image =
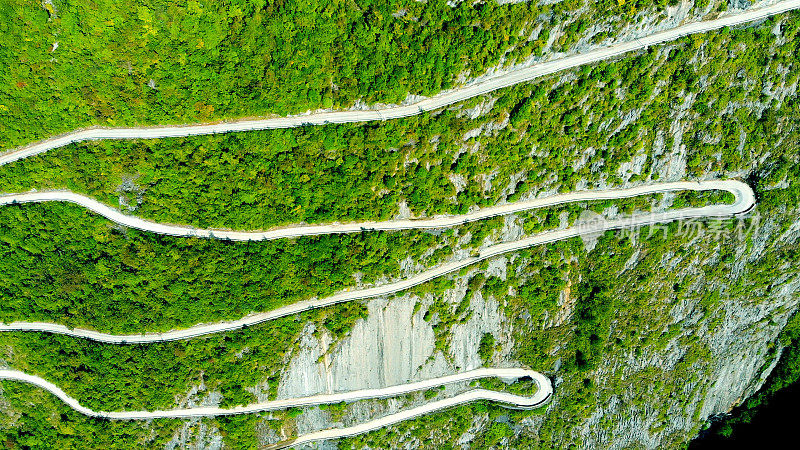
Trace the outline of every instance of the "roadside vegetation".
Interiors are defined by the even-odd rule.
[[[6,300],[0,304],[0,322],[43,321],[116,333],[162,331],[223,320],[238,319],[252,312],[265,312],[300,301],[325,297],[345,289],[394,281],[453,259],[461,248],[476,251],[488,243],[500,241],[505,218],[495,218],[444,230],[436,234],[426,231],[372,232],[255,242],[239,242],[166,236],[120,227],[75,205],[61,203],[9,205],[0,208],[0,251],[5,269],[0,272],[0,294]],[[526,233],[531,234],[574,224],[584,210],[602,211],[614,207],[623,214],[639,213],[669,201],[659,194],[612,201],[584,202],[520,213],[516,220]],[[720,195],[692,193],[693,206],[721,201]],[[411,264],[412,269],[404,269],[404,264]],[[339,328],[334,321],[329,328]]]
[[[0,387],[3,403],[0,413],[4,420],[0,422],[0,435],[3,439],[4,447],[11,449],[42,449],[50,447],[55,441],[62,449],[80,449],[88,447],[111,449],[123,449],[130,448],[131,442],[146,448],[162,448],[179,433],[183,421],[158,419],[149,423],[118,421],[112,422],[100,419],[89,418],[73,410],[48,392],[29,385],[19,383],[1,382]]]
[[[163,222],[236,229],[265,229],[279,224],[341,220],[385,219],[397,215],[403,202],[416,216],[466,212],[470,207],[491,205],[548,192],[647,182],[668,174],[669,162],[660,150],[686,145],[687,179],[703,177],[710,173],[739,173],[750,169],[756,157],[783,141],[782,123],[796,117],[797,101],[790,88],[800,80],[800,71],[794,63],[799,16],[788,15],[773,19],[755,29],[728,30],[685,38],[623,60],[600,63],[477,98],[443,111],[382,123],[336,125],[176,139],[85,143],[54,150],[0,168],[0,185],[5,192],[68,188],[140,216]],[[681,142],[675,140],[671,122],[677,108],[687,101]],[[473,108],[489,110],[474,120],[464,112]],[[774,100],[769,100],[761,91],[772,85]],[[780,39],[771,34],[779,23]]]
[[[22,332],[4,333],[3,340],[6,350],[2,357],[13,368],[37,375],[55,383],[86,406],[97,411],[174,408],[176,402],[186,405],[193,387],[200,387],[192,400],[198,401],[207,396],[209,392],[217,392],[223,396],[220,406],[244,405],[256,402],[256,397],[244,388],[254,388],[260,385],[264,395],[275,398],[279,376],[306,323],[315,321],[319,328],[326,319],[345,312],[340,306],[328,310],[302,314],[296,317],[280,319],[232,333],[224,333],[191,340],[143,345],[126,345],[104,344],[64,336]],[[356,314],[349,322],[359,320]]]
[[[115,226],[106,220],[68,204],[12,206],[0,208],[0,251],[7,266],[0,275],[2,296],[6,299],[0,307],[0,321],[44,320],[114,332],[165,331],[174,328],[227,319],[237,319],[251,312],[261,312],[313,297],[324,297],[342,289],[357,285],[357,275],[366,284],[401,271],[400,261],[409,258],[429,265],[436,262],[420,256],[437,242],[435,236],[420,232],[376,233],[338,235],[260,242],[232,242],[210,239],[192,239],[163,236]]]
[[[6,69],[0,75],[0,148],[5,149],[88,125],[123,125],[190,122],[302,112],[309,109],[353,107],[355,101],[398,103],[409,94],[430,95],[458,85],[460,75],[478,76],[497,64],[509,64],[547,51],[565,51],[582,38],[603,43],[642,11],[655,15],[676,0],[638,0],[621,7],[617,2],[568,0],[546,4],[528,2],[500,5],[494,2],[433,2],[364,0],[341,2],[327,0],[281,1],[176,2],[169,0],[112,1],[64,0],[41,2],[10,0],[0,6],[0,59]],[[590,23],[600,27],[591,35]]]
[[[327,136],[375,134],[389,136],[371,146],[353,139],[337,148],[333,162],[356,155],[348,172],[356,181],[325,194],[326,213],[321,200],[295,212],[270,206],[287,193],[262,191],[252,205],[203,186],[240,182],[233,170],[203,170],[202,148],[239,148],[229,142],[273,142],[279,136],[301,137],[314,145],[291,146],[282,162],[308,161],[307,172],[282,178],[274,186],[301,186],[321,193],[324,138],[313,129],[135,143],[102,143],[71,146],[0,169],[0,186],[10,191],[65,186],[113,202],[123,173],[145,177],[143,201],[136,213],[160,220],[246,228],[289,222],[392,215],[401,198],[417,213],[450,212],[543,191],[656,180],[668,172],[664,149],[685,145],[688,177],[745,176],[756,192],[761,224],[745,218],[743,234],[715,232],[736,230],[739,220],[703,222],[707,233],[697,238],[676,232],[677,225],[630,234],[606,233],[590,252],[579,238],[509,254],[505,279],[470,272],[472,293],[499,299],[514,331],[514,358],[522,364],[560,378],[556,396],[546,410],[519,412],[482,404],[468,405],[339,442],[341,448],[401,446],[414,441],[440,447],[470,433],[479,446],[562,447],[581,442],[586,428],[599,440],[613,435],[618,424],[652,410],[653,398],[662,399],[655,422],[646,424],[648,434],[671,427],[669,413],[693,415],[694,424],[669,436],[664,446],[679,446],[697,433],[703,420],[696,399],[707,390],[717,356],[712,353],[713,337],[724,328],[727,306],[754,308],[771,299],[800,266],[795,237],[784,233],[796,222],[799,193],[797,92],[787,88],[798,82],[797,51],[798,14],[788,14],[757,25],[692,37],[649,50],[638,56],[582,69],[465,103],[461,109],[495,101],[491,111],[472,122],[456,110],[378,125],[324,127]],[[421,254],[435,242],[455,240],[455,234],[430,239],[422,233],[370,234],[310,240],[331,249],[324,261],[341,256],[342,270],[316,273],[317,261],[295,253],[293,241],[262,245],[276,255],[286,254],[285,265],[230,266],[257,251],[249,244],[173,239],[120,229],[67,204],[0,207],[9,266],[33,255],[47,266],[64,265],[66,270],[18,285],[34,299],[47,284],[85,275],[68,264],[78,255],[114,262],[93,280],[139,295],[172,292],[171,302],[193,298],[198,310],[186,312],[186,323],[216,312],[221,318],[235,310],[210,295],[198,303],[197,276],[160,291],[134,290],[148,269],[167,279],[166,270],[215,277],[236,278],[219,297],[261,306],[259,294],[245,295],[255,273],[266,273],[261,289],[278,289],[284,278],[332,290],[361,270],[373,277],[395,273],[394,248]],[[224,405],[253,402],[248,388],[260,384],[273,396],[285,361],[308,320],[343,336],[352,325],[345,317],[363,317],[363,307],[327,308],[235,332],[181,342],[143,346],[114,346],[38,333],[0,333],[1,362],[48,378],[89,406],[99,409],[174,406],[200,381],[223,394]],[[0,439],[8,447],[44,447],[55,439],[66,447],[115,447],[121,442],[160,447],[182,422],[110,423],[83,418],[38,389],[2,381]],[[288,423],[303,411],[289,411],[270,421],[259,415],[202,421],[219,429],[228,445],[239,448],[258,447],[258,428]],[[20,299],[2,320],[23,312],[75,320],[91,284],[81,281],[80,288],[42,299],[56,304],[29,305]],[[410,292],[433,297],[431,321],[438,328],[436,346],[447,352],[448,330],[469,314],[468,308],[436,301],[449,280],[435,280]],[[121,294],[112,298],[95,297],[93,309],[127,313],[126,325],[142,325],[145,314],[124,310],[133,300]],[[473,247],[494,234],[501,223],[491,221],[466,225]],[[181,198],[168,195],[169,166],[186,185]],[[540,210],[530,215],[543,219],[544,227],[555,226],[560,214]],[[441,190],[454,174],[468,182],[460,192]],[[203,273],[199,256],[208,254],[221,263]],[[491,338],[481,336],[482,358],[493,359]],[[691,205],[717,199],[690,195],[673,200]],[[242,167],[279,157],[252,146],[259,156]],[[390,250],[374,252],[375,261],[356,259],[373,245]],[[53,243],[21,238],[46,231]],[[463,141],[464,133],[481,125],[484,133]],[[797,340],[792,326],[778,346]],[[640,170],[626,163],[644,155]],[[191,210],[220,212],[209,219]],[[165,314],[164,324],[185,319]],[[82,238],[71,246],[67,231]],[[396,196],[382,203],[379,191]],[[45,266],[31,265],[34,276]],[[306,197],[295,196],[294,209]]]

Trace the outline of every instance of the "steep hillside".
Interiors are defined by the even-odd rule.
[[[754,188],[758,205],[744,217],[686,221],[570,239],[502,255],[393,295],[313,310],[235,331],[181,341],[141,345],[116,345],[42,333],[0,332],[0,365],[51,379],[87,407],[105,411],[248,404],[269,399],[393,385],[486,366],[531,368],[552,378],[556,392],[545,407],[523,412],[485,403],[469,404],[350,438],[316,445],[322,448],[681,448],[714,418],[744,403],[771,377],[789,377],[796,356],[800,269],[800,184],[799,13],[793,12],[745,26],[694,35],[612,60],[562,72],[485,95],[430,113],[394,121],[154,140],[77,143],[0,167],[0,189],[7,192],[68,188],[150,220],[218,228],[263,229],[292,223],[417,217],[463,213],[496,204],[578,190],[634,186],[674,180],[740,179]],[[463,260],[489,246],[576,224],[599,215],[609,219],[729,201],[722,193],[679,193],[580,203],[498,217],[445,229],[363,233],[248,243],[164,236],[123,228],[73,205],[50,203],[0,206],[0,323],[37,319],[119,333],[158,331],[229,319],[340,291],[395,281],[447,262]],[[469,390],[465,382],[395,398],[208,419],[113,422],[83,417],[40,389],[4,380],[0,385],[0,443],[9,448],[130,448],[257,448],[312,431],[353,424]],[[485,59],[446,66],[433,84],[406,84],[391,94],[369,83],[341,84],[339,96],[309,95],[307,105],[292,97],[217,107],[205,117],[194,113],[139,115],[149,100],[115,119],[123,123],[177,121],[289,111],[289,105],[350,107],[356,99],[399,102],[409,92],[432,93],[514,55],[523,59],[546,47],[525,52],[522,38],[487,47]],[[699,17],[720,9],[717,3],[627,4],[618,21],[605,7],[595,10],[564,2],[553,5],[471,6],[463,2],[434,24],[456,33],[468,24],[528,9],[599,14],[610,24],[575,26],[578,34],[608,33],[623,40],[636,11],[663,7],[670,17]],[[17,114],[0,146],[95,122],[92,107],[57,126],[26,127],[34,117],[58,117],[63,111],[41,116],[34,105],[28,118]],[[514,36],[543,24],[508,20],[490,32]],[[55,2],[48,28],[83,7]],[[384,33],[402,42],[419,24],[410,19]],[[529,393],[530,384],[487,380],[484,387]],[[215,58],[223,62],[236,42],[219,37]],[[387,18],[390,24],[426,11],[424,4]],[[592,44],[575,37],[556,49],[574,52]],[[183,39],[153,25],[147,40]],[[487,26],[473,28],[478,43],[492,39]],[[31,7],[21,2],[0,10],[9,15]],[[112,83],[108,95],[121,105],[126,99]],[[263,2],[257,9],[276,14],[286,11]],[[260,14],[240,9],[242,25]],[[169,100],[190,105],[193,92]],[[24,98],[5,91],[0,103]],[[142,27],[150,13],[138,8]]]

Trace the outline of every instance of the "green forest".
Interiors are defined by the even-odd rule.
[[[250,312],[268,311],[300,300],[326,296],[355,284],[354,274],[360,273],[364,284],[400,270],[399,261],[405,258],[417,258],[436,242],[434,235],[423,233],[384,233],[353,235],[335,235],[265,242],[230,242],[207,239],[191,239],[162,236],[114,226],[109,222],[70,204],[13,206],[0,208],[0,252],[5,262],[2,274],[0,321],[36,320],[55,321],[71,326],[86,326],[111,332],[163,331],[204,322],[240,318]]]
[[[240,318],[251,312],[263,312],[313,297],[321,298],[356,285],[356,274],[362,284],[372,284],[389,273],[400,279],[401,261],[409,259],[430,268],[451,258],[460,247],[478,248],[504,224],[502,218],[478,222],[443,231],[439,236],[424,231],[372,232],[344,235],[327,235],[287,240],[252,242],[234,242],[211,239],[192,239],[159,235],[120,227],[73,204],[45,204],[11,205],[0,208],[0,253],[2,257],[0,323],[31,320],[53,321],[67,325],[120,333],[163,331],[210,321]],[[527,233],[534,233],[558,227],[562,213],[567,213],[569,223],[574,223],[582,210],[589,208],[599,212],[612,205],[629,214],[650,209],[651,204],[664,202],[663,195],[638,197],[614,202],[602,201],[535,210],[521,214],[522,226]],[[697,193],[678,193],[671,203],[675,208],[724,202],[719,192]],[[470,240],[457,246],[458,239],[468,235]]]
[[[571,83],[561,82],[562,74],[498,92],[495,99],[475,98],[453,109],[395,121],[357,125],[338,125],[175,139],[74,144],[5,166],[0,171],[0,184],[6,192],[66,188],[95,197],[108,204],[157,221],[211,227],[256,230],[288,223],[390,218],[398,213],[401,200],[417,215],[466,212],[471,206],[488,206],[553,189],[573,191],[579,183],[589,188],[605,183],[612,186],[657,179],[666,162],[645,151],[660,140],[666,148],[676,145],[668,123],[682,91],[698,96],[688,113],[683,141],[688,151],[687,178],[700,177],[710,172],[736,173],[750,168],[754,158],[783,139],[781,121],[797,121],[797,97],[764,105],[765,113],[759,117],[750,113],[747,104],[763,104],[761,84],[745,83],[741,77],[753,77],[768,85],[791,86],[800,79],[800,70],[792,64],[800,21],[795,14],[768,21],[756,30],[730,30],[689,37],[624,60],[602,63],[570,72]],[[472,121],[458,110],[491,103],[488,113]],[[622,165],[644,155],[644,161],[638,171],[620,172]],[[579,161],[583,154],[593,155],[594,164],[563,165],[564,160]],[[784,39],[777,42],[769,30],[779,19]],[[476,129],[481,132],[465,141],[464,136]],[[704,79],[707,87],[698,89],[698,79]],[[746,45],[749,51],[732,52]],[[635,121],[624,118],[635,112]]]
[[[113,1],[109,0],[57,0],[45,3],[23,0],[6,0],[0,4],[0,61],[7,62],[0,76],[0,148],[9,148],[88,125],[118,126],[123,125],[190,122],[302,112],[312,108],[350,107],[356,101],[397,103],[409,94],[430,95],[456,85],[461,74],[479,75],[502,60],[507,64],[541,53],[552,31],[564,26],[565,32],[552,44],[556,51],[567,49],[587,33],[587,23],[603,18],[612,32],[630,22],[641,10],[660,10],[677,0],[634,0],[621,8],[616,0],[592,1],[568,0],[542,5],[532,2],[499,5],[494,2],[457,2],[451,7],[445,2],[354,0],[232,0],[221,2],[158,0]],[[596,39],[608,38],[608,31]]]
[[[800,14],[792,12],[754,25],[688,37],[621,59],[574,70],[493,93],[444,110],[396,121],[175,139],[75,144],[0,168],[3,192],[68,188],[148,219],[207,227],[261,229],[289,223],[386,218],[397,215],[403,201],[416,216],[455,212],[546,193],[656,181],[670,171],[665,149],[685,147],[686,179],[743,178],[753,187],[759,201],[753,217],[714,222],[728,231],[742,224],[748,232],[686,236],[670,225],[665,232],[605,233],[590,251],[579,238],[532,248],[504,256],[505,278],[489,274],[488,261],[399,294],[413,297],[434,331],[436,350],[446,352],[455,326],[469,318],[472,295],[496,299],[513,330],[513,357],[519,364],[559,377],[556,396],[546,409],[516,412],[487,403],[470,404],[336,442],[339,448],[402,447],[423,441],[429,448],[445,448],[470,431],[477,447],[562,448],[581,444],[578,429],[609,436],[636,411],[656,418],[644,425],[651,434],[670,426],[675,409],[692,420],[690,429],[665,438],[664,447],[682,447],[704,426],[695,394],[710,390],[715,359],[709,341],[725,328],[730,309],[766,307],[785,281],[800,271],[800,253],[789,232],[797,220],[800,194],[800,101],[789,87],[798,84],[797,48]],[[139,3],[56,2],[52,12],[21,0],[0,5],[0,59],[26,55],[20,48],[39,48],[28,62],[0,75],[20,91],[0,90],[4,128],[0,145],[11,145],[81,125],[195,120],[293,110],[294,105],[345,107],[356,98],[395,102],[409,91],[430,93],[452,86],[458,72],[483,70],[512,48],[524,56],[513,36],[537,7],[565,15],[576,5],[566,1],[551,6],[466,4],[442,12],[438,2],[385,4],[268,2],[143,6]],[[45,320],[115,332],[166,329],[243,316],[363,283],[384,282],[402,271],[404,259],[427,268],[502,238],[503,217],[434,232],[365,233],[249,243],[161,236],[120,227],[73,204],[49,203],[0,207],[0,321]],[[172,343],[118,346],[42,333],[0,333],[0,365],[43,376],[89,407],[102,410],[171,408],[181,403],[195,385],[221,394],[223,407],[255,402],[254,388],[274,399],[286,363],[311,327],[341,340],[369,313],[364,303],[355,302],[308,312],[232,332]],[[23,448],[161,448],[183,430],[209,425],[233,448],[260,448],[265,429],[297,432],[296,421],[311,408],[191,422],[172,420],[145,422],[103,421],[81,416],[44,391],[18,383],[0,381],[0,447]],[[580,204],[523,213],[516,219],[526,235],[573,222],[582,210],[647,211],[653,203],[676,208],[730,201],[729,196],[713,191]],[[110,66],[69,77],[44,61],[80,44],[59,37],[59,48],[50,56],[53,26],[68,36],[131,54],[131,69]],[[417,41],[444,31],[456,34],[468,28],[475,33],[441,54],[470,55],[476,43],[493,42],[474,58],[457,58],[421,81],[397,61],[382,61],[361,83],[360,64],[374,65],[374,59],[438,55]],[[788,346],[767,385],[721,428],[723,434],[786,385],[797,381],[800,319],[796,315],[770,348],[771,356]],[[329,38],[306,47],[331,45],[338,60],[316,60],[294,51],[280,54],[309,63],[303,67],[262,57],[302,46],[304,27],[326,27],[314,20],[333,24]],[[342,40],[364,20],[351,5],[368,12],[369,23],[387,27],[377,36],[402,51],[372,54]],[[496,336],[480,335],[480,357],[487,366],[498,360]],[[292,23],[296,38],[271,42],[270,50],[243,46],[242,42],[284,35]],[[195,20],[203,40],[184,42],[177,20]],[[340,403],[313,412],[338,417],[365,405]],[[469,287],[463,296],[450,303],[445,294],[459,279]],[[301,80],[315,71],[338,74],[317,86]],[[266,70],[284,70],[255,91],[250,84]],[[562,294],[574,298],[574,311],[559,323]],[[408,403],[441,395],[432,390],[391,401]],[[409,83],[394,91],[382,90],[384,82],[397,77]],[[421,33],[419,23],[403,17],[427,17],[432,34]],[[784,311],[778,307],[757,326],[771,326]],[[235,82],[219,78],[240,67],[243,73]],[[15,36],[22,23],[30,23],[28,40]],[[625,11],[651,6],[651,2],[627,2]],[[229,21],[210,21],[219,10],[230,11]],[[477,106],[485,112],[475,120],[464,111]],[[681,321],[674,314],[682,305],[691,309]],[[589,11],[615,11],[621,1]],[[187,53],[157,53],[172,48],[194,49]],[[279,21],[289,11],[298,11],[294,21]],[[216,99],[200,107],[186,99]],[[281,84],[287,76],[306,88]],[[504,26],[475,27],[492,19]],[[117,48],[132,33],[131,48]],[[612,413],[592,423],[603,407]],[[82,82],[108,91],[87,91]],[[654,414],[653,398],[663,399]],[[346,56],[364,55],[358,64]]]

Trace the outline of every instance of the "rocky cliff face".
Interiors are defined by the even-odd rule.
[[[483,366],[478,350],[481,337],[486,333],[492,333],[505,351],[506,356],[510,348],[510,331],[495,300],[473,295],[469,301],[469,319],[452,326],[450,344],[445,351],[437,350],[433,319],[425,317],[432,303],[432,295],[403,294],[389,298],[378,298],[368,302],[369,315],[366,319],[358,321],[349,335],[339,342],[333,342],[329,333],[318,329],[312,324],[307,326],[298,349],[289,362],[278,389],[278,398],[285,398],[389,386],[427,379],[469,370]],[[373,401],[361,402],[345,417],[338,421],[331,420],[330,416],[317,411],[301,415],[297,420],[298,431],[304,432],[328,427],[341,422],[358,422],[399,409],[403,404],[398,402]],[[447,305],[456,305],[462,301],[467,293],[467,278],[463,277],[456,282],[456,287],[442,294]],[[463,391],[464,385],[449,386],[445,393]],[[501,350],[501,361],[512,364]]]
[[[586,423],[574,430],[576,439],[587,447],[628,448],[634,444],[654,449],[677,444],[692,438],[706,418],[729,411],[759,389],[779,359],[781,351],[775,339],[799,306],[800,278],[794,274],[781,275],[776,273],[777,279],[770,283],[769,294],[757,299],[744,295],[731,295],[720,300],[719,310],[704,313],[701,296],[695,301],[683,301],[672,307],[670,312],[680,331],[658,351],[646,351],[637,355],[636,351],[610,355],[604,359],[603,368],[596,375],[596,382],[624,387],[626,377],[634,382],[651,383],[644,388],[624,389],[612,394],[606,404],[599,405]],[[738,279],[731,273],[727,278],[712,281],[700,278],[694,287],[698,292],[722,288],[732,288]],[[680,270],[700,270],[704,264],[716,264],[712,256],[711,260],[681,261]],[[737,262],[756,259],[761,251],[757,243],[750,252],[739,255]],[[767,224],[756,232],[769,240],[771,225]],[[693,361],[697,348],[703,348],[703,355]],[[796,234],[783,237],[793,240],[798,239]],[[653,373],[651,380],[639,375]],[[680,367],[690,361],[689,367]],[[666,382],[678,384],[664,386]],[[617,418],[609,424],[609,418]]]
[[[289,397],[318,393],[380,387],[402,383],[442,371],[446,364],[442,357],[429,361],[433,356],[434,338],[432,327],[423,320],[422,311],[413,311],[417,298],[408,296],[391,301],[380,299],[369,302],[369,319],[357,323],[350,336],[331,348],[331,336],[323,332],[315,336],[313,326],[307,328],[301,347],[291,362],[279,390],[279,397]],[[359,360],[359,364],[351,363]]]

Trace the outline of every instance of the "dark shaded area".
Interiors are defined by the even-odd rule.
[[[730,420],[723,418],[713,423],[710,429],[703,433],[689,445],[689,449],[694,450],[725,448],[752,448],[757,445],[762,445],[781,442],[792,442],[796,435],[796,428],[798,424],[798,405],[800,405],[800,382],[791,385],[777,392],[773,398],[765,402],[757,409],[735,408],[731,416],[739,420]],[[749,423],[740,420],[749,418]]]
[[[767,445],[794,441],[798,415],[797,406],[800,402],[800,314],[795,314],[788,322],[779,337],[779,342],[785,345],[778,363],[760,390],[732,411],[731,415],[719,416],[710,420],[710,427],[689,445],[689,449],[730,448],[752,448],[756,445]]]

